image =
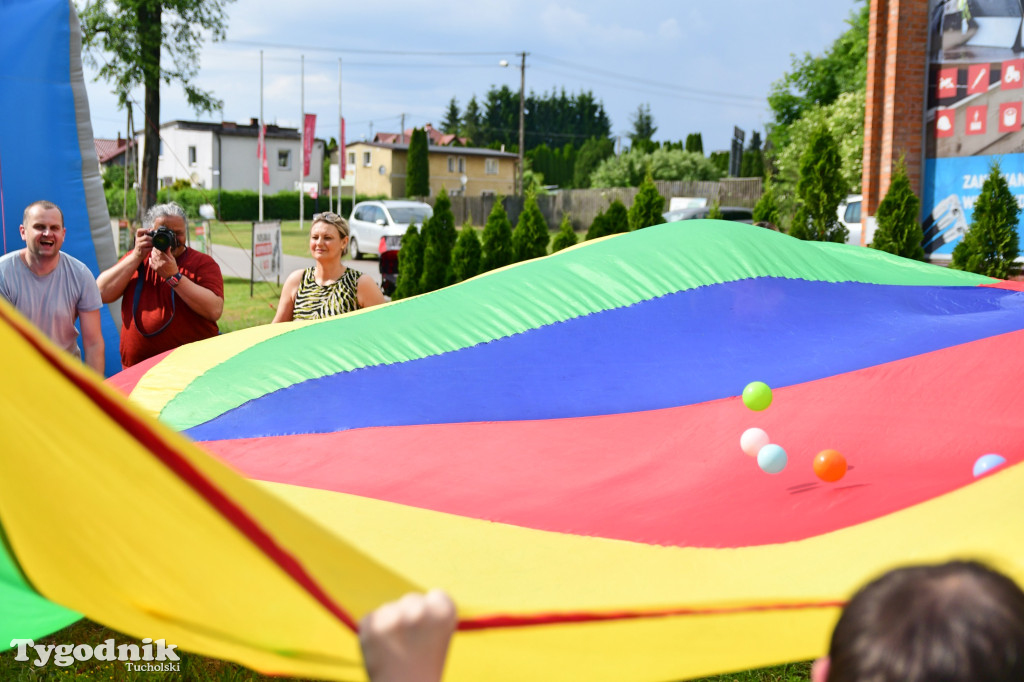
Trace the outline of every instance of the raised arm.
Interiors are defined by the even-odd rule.
[[[147,230],[141,228],[136,231],[135,246],[129,255],[119,261],[113,266],[100,274],[96,281],[103,303],[110,303],[122,296],[133,274],[149,255],[153,249],[152,240]]]
[[[364,617],[360,623],[359,636],[365,666],[371,682],[441,682],[449,644],[457,623],[456,608],[450,597],[442,590],[432,590],[425,594],[411,593],[394,602],[387,603]]]

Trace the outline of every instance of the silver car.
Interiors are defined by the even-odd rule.
[[[432,207],[426,203],[404,200],[378,200],[360,202],[355,205],[349,219],[350,234],[349,251],[352,259],[359,259],[368,254],[379,254],[385,251],[396,250],[400,248],[401,239],[411,223],[421,228],[424,221],[432,216]]]

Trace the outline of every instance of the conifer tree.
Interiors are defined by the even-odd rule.
[[[481,242],[471,222],[467,221],[461,228],[455,245],[452,252],[452,272],[455,282],[460,282],[471,278],[481,273]]]
[[[848,191],[841,170],[841,159],[836,142],[824,127],[819,127],[811,135],[807,149],[800,160],[799,177],[796,190],[798,206],[789,234],[797,238],[814,241],[844,242],[849,232],[838,220],[837,209]]]
[[[601,211],[594,218],[585,236],[585,240],[591,240],[606,236],[609,232],[607,230],[607,221],[605,212]]]
[[[1002,176],[999,163],[993,160],[989,174],[974,205],[971,227],[954,249],[951,267],[1001,279],[1007,279],[1019,272],[1019,267],[1014,261],[1020,254],[1018,227],[1020,209],[1015,198],[1010,190],[1006,179]]]
[[[781,217],[776,195],[776,185],[770,178],[765,184],[765,190],[753,209],[752,216],[754,222],[767,222],[779,227],[781,224]]]
[[[664,197],[659,193],[649,171],[641,184],[638,192],[628,213],[628,230],[635,230],[659,224],[664,223],[663,213],[665,202]]]
[[[907,258],[925,261],[925,253],[922,245],[923,233],[919,220],[920,210],[920,202],[912,190],[904,160],[901,156],[893,175],[887,193],[880,203],[875,215],[877,227],[871,247],[880,250]]]
[[[512,235],[513,249],[516,262],[522,261],[547,255],[548,244],[550,239],[547,223],[537,203],[536,196],[532,193],[527,195],[525,204]]]
[[[451,283],[451,256],[457,235],[450,200],[446,191],[443,187],[435,200],[432,216],[424,223],[422,235],[424,239],[423,252],[423,269],[420,281],[420,291],[425,293],[439,289]]]
[[[393,300],[412,297],[420,293],[420,280],[422,272],[424,251],[423,244],[423,238],[415,224],[410,224],[402,240],[401,248],[398,254],[398,275],[395,292],[392,296]]]
[[[486,222],[482,237],[482,256],[481,271],[485,272],[506,266],[514,262],[512,243],[512,228],[500,197],[495,202]]]
[[[570,215],[567,213],[563,215],[560,225],[559,231],[553,239],[552,246],[552,253],[574,246],[578,241],[577,236],[571,224]]]
[[[628,232],[630,228],[629,219],[629,213],[624,203],[616,198],[609,206],[605,214],[606,228],[605,234],[614,234]]]
[[[715,199],[710,206],[707,218],[714,220],[724,220],[724,215],[720,207],[720,203],[718,199]]]
[[[428,140],[425,129],[415,128],[412,133],[409,143],[407,158],[407,165],[405,195],[409,197],[425,197],[429,195],[429,157]]]

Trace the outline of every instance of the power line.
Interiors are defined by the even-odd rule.
[[[368,52],[363,49],[340,49],[336,47],[324,47],[302,44],[269,43],[256,41],[232,40],[222,40],[220,44],[232,44],[252,47],[286,49],[292,50],[329,52],[336,54],[353,54],[364,55]],[[514,54],[515,50],[495,51],[427,51],[405,50],[381,50],[373,49],[372,54],[403,56],[500,56]]]

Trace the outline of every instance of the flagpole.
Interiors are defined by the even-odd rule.
[[[266,152],[265,147],[267,143],[264,131],[264,124],[263,91],[264,85],[263,62],[263,50],[260,50],[260,111],[258,136],[262,138],[262,149],[258,150],[258,172],[259,208],[258,213],[260,223],[264,218],[263,168],[264,158],[266,158]]]
[[[338,215],[341,215],[341,183],[345,181],[345,176],[342,170],[345,166],[345,162],[343,158],[345,154],[345,124],[342,123],[341,104],[341,57],[338,57],[338,156]]]
[[[304,97],[304,55],[302,55],[300,61],[300,117],[299,121],[300,139],[300,151],[298,167],[299,179],[299,212],[300,232],[304,231],[304,181],[303,172],[304,168],[305,126]]]

